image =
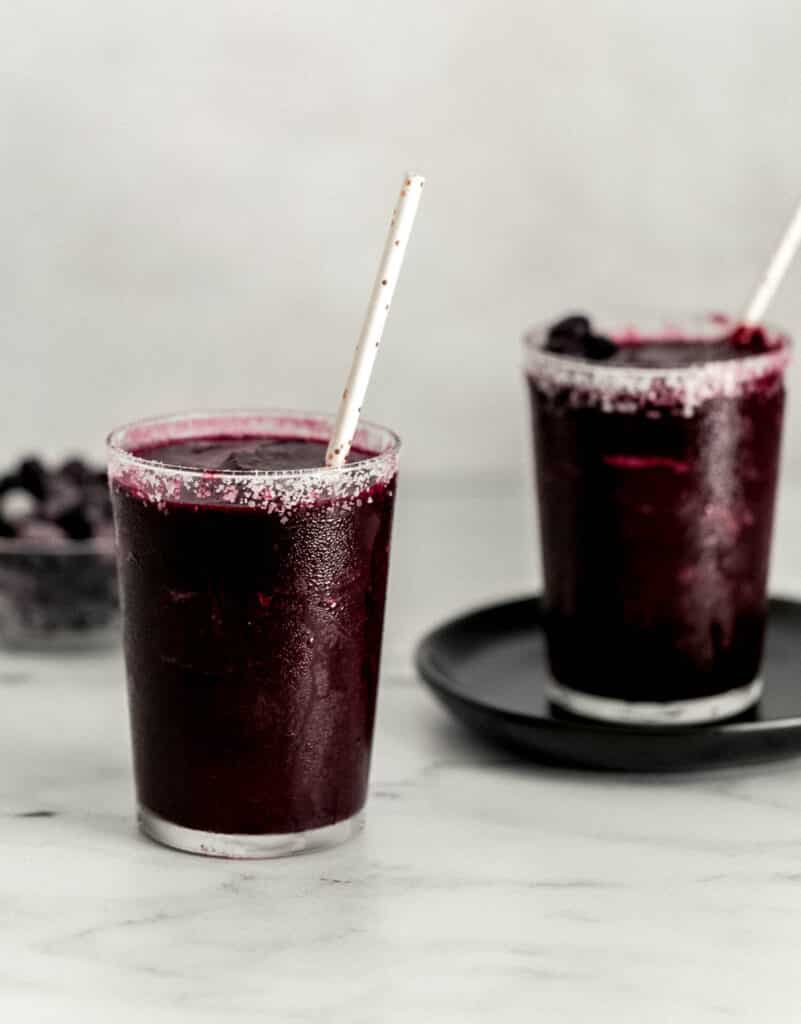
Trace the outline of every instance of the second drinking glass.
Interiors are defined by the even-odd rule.
[[[692,724],[722,719],[743,712],[760,699],[760,669],[766,614],[766,588],[784,401],[783,375],[790,351],[786,337],[774,331],[743,331],[715,316],[594,331],[585,319],[576,316],[550,330],[532,331],[525,340],[525,365],[531,398],[545,583],[544,611],[551,680],[548,692],[551,702],[570,712],[612,722],[651,725]]]

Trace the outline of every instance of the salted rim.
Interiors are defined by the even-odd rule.
[[[633,411],[648,402],[663,406],[680,405],[684,414],[689,416],[702,403],[715,396],[731,397],[739,393],[743,387],[786,368],[791,354],[791,341],[787,332],[766,324],[759,325],[776,347],[768,352],[752,354],[729,360],[712,360],[685,367],[659,368],[615,366],[546,351],[544,347],[552,324],[532,327],[523,337],[524,368],[539,390],[547,394],[568,391],[575,405],[598,405],[605,411]],[[638,335],[648,341],[684,341],[689,344],[699,341],[722,340],[738,326],[739,321],[725,315],[709,313],[691,316],[655,318]],[[614,339],[624,339],[638,332],[632,323],[608,325],[602,320],[596,325],[600,332]]]
[[[372,432],[383,435],[390,441],[386,447],[352,463],[346,463],[340,468],[327,466],[272,470],[256,469],[239,470],[225,469],[202,469],[175,465],[135,455],[120,442],[127,433],[142,432],[137,447],[152,443],[166,443],[170,440],[185,440],[195,436],[197,432],[189,427],[202,422],[208,425],[219,420],[223,422],[242,421],[243,431],[250,420],[257,422],[271,419],[294,422],[294,429],[284,435],[278,434],[265,435],[327,442],[336,417],[331,414],[281,408],[261,409],[230,409],[186,412],[149,417],[124,424],[110,432],[106,440],[108,450],[133,465],[140,465],[149,469],[159,465],[167,472],[207,477],[210,473],[216,476],[283,477],[293,478],[321,473],[329,474],[345,474],[381,461],[389,455],[397,455],[401,446],[401,439],[394,431],[373,422],[360,419],[354,442],[355,447],[360,448],[368,443],[362,435]],[[186,422],[187,430],[158,442],[151,437],[147,442],[148,431],[180,424]]]
[[[138,420],[115,429],[107,438],[109,477],[133,488],[140,497],[160,505],[168,501],[215,503],[248,507],[283,513],[294,507],[324,498],[355,498],[376,484],[389,482],[396,473],[401,442],[397,434],[380,425],[360,419],[353,445],[371,453],[366,457],[339,467],[320,466],[295,469],[217,469],[177,466],[134,454],[130,449],[218,433],[220,437],[235,430],[243,435],[293,438],[328,442],[335,418],[329,414],[286,409],[235,409],[184,412]]]

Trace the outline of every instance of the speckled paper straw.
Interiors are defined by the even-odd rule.
[[[393,213],[389,231],[370,299],[364,324],[357,344],[326,455],[326,467],[339,467],[343,465],[350,450],[373,367],[401,269],[425,180],[421,175],[405,175],[397,205]]]
[[[743,319],[745,324],[754,325],[760,323],[768,307],[780,285],[795,255],[801,241],[801,201],[800,201],[788,226],[784,233],[763,277],[745,312]]]

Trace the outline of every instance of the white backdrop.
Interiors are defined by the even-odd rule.
[[[801,191],[798,102],[801,7],[786,0],[407,0],[403,4],[322,0],[137,0],[30,0],[4,6],[0,23],[2,418],[0,457],[5,461],[25,449],[95,449],[109,426],[137,416],[194,406],[277,404],[330,408],[337,398],[365,303],[399,175],[418,168],[430,179],[365,412],[404,433],[406,478],[481,473],[506,478],[520,472],[525,417],[517,341],[523,326],[569,309],[614,304],[676,308],[739,308]],[[801,265],[776,302],[773,319],[801,333]],[[787,454],[801,466],[801,414],[792,413]]]

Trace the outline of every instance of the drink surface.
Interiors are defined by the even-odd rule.
[[[217,471],[281,471],[318,468],[325,465],[326,445],[319,441],[281,437],[277,438],[257,436],[213,436],[209,437],[185,439],[147,446],[136,450],[136,456],[170,466]],[[368,457],[371,453],[353,447],[346,461],[352,463]]]
[[[749,356],[767,354],[781,347],[781,341],[772,337],[762,329],[737,326],[716,332],[716,336],[672,335],[667,331],[654,336],[631,329],[617,332],[612,336],[596,332],[587,317],[573,316],[565,319],[550,329],[544,347],[545,351],[584,360],[598,365],[638,369],[675,369],[740,359]]]
[[[372,740],[395,483],[393,476],[352,495],[302,502],[288,510],[182,501],[147,501],[136,487],[117,480],[112,484],[126,622],[125,640],[139,802],[169,821],[191,828],[224,833],[288,833],[329,825],[354,815],[364,804]],[[156,463],[215,471],[284,470],[323,466],[325,446],[322,442],[270,437],[202,437],[137,450],[133,454]],[[356,462],[371,453],[356,450],[351,456]]]
[[[529,370],[542,534],[549,657],[554,678],[573,689],[633,701],[671,701],[709,696],[752,683],[760,668],[766,608],[765,596],[784,398],[781,364],[734,387],[709,388],[688,408],[678,390],[661,391],[658,372],[634,402],[589,402],[587,385],[554,387]],[[614,382],[624,395],[627,385],[624,368],[666,370],[721,365],[774,351],[761,331],[745,338],[735,334],[714,340],[677,337],[623,339],[620,344],[587,331],[582,338],[556,330],[543,346],[547,352],[622,370]]]

